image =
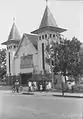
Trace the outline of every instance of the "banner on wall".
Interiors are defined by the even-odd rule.
[[[21,69],[26,68],[33,68],[33,55],[25,55],[21,56],[21,60],[20,58],[21,62],[20,67]]]

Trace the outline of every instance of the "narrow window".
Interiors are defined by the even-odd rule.
[[[41,36],[39,36],[39,40],[41,40]]]
[[[10,73],[10,51],[8,55],[9,59],[9,75]]]
[[[45,38],[47,38],[47,34],[45,34]]]
[[[44,39],[44,35],[42,35],[42,39]]]
[[[16,48],[15,44],[14,47],[15,48]]]
[[[43,70],[45,70],[45,66],[44,55],[44,43],[42,43],[42,62]]]
[[[55,36],[55,34],[53,34],[53,39]]]
[[[52,36],[52,34],[50,34],[50,39]]]

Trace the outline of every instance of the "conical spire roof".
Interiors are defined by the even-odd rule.
[[[49,8],[48,7],[47,5],[42,19],[39,29],[40,28],[42,28],[48,26],[57,27],[56,21],[55,20]]]
[[[2,43],[2,45],[6,45],[11,44],[13,43],[18,44],[21,39],[20,33],[19,32],[14,22],[13,24],[8,37],[8,40]]]
[[[21,36],[20,38],[20,34],[14,22],[10,31],[10,33],[8,39],[9,40],[20,40]]]
[[[39,32],[45,32],[43,31],[48,30],[60,33],[66,31],[66,29],[58,27],[54,18],[50,10],[46,4],[46,6],[43,17],[40,24],[39,29],[36,30],[30,33],[37,34],[41,33]]]

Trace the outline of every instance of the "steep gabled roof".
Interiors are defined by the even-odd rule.
[[[38,27],[41,28],[48,26],[57,27],[57,25],[55,20],[49,8],[48,7],[47,5],[42,19],[40,26]]]
[[[30,40],[30,41],[36,49],[37,51],[37,42],[38,36],[36,35],[28,34],[24,33],[22,38],[20,42],[17,50],[15,54],[15,56],[16,56],[20,48],[24,38],[25,36],[25,38]]]
[[[25,34],[27,38],[31,41],[35,48],[37,49],[37,42],[38,36],[36,35],[29,34]]]

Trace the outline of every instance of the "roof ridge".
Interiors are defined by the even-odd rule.
[[[33,45],[36,49],[37,51],[37,42],[34,41],[36,41],[36,37],[34,40],[29,38],[28,38],[28,34],[27,33],[23,33],[22,39],[20,40],[18,48],[15,54],[15,56],[16,56],[18,52],[23,41],[24,36],[27,40],[27,37]],[[32,35],[31,34],[31,36],[32,36]],[[36,36],[36,35],[35,34],[35,36]]]
[[[37,34],[27,33],[23,33],[26,35],[37,36],[39,36]]]

